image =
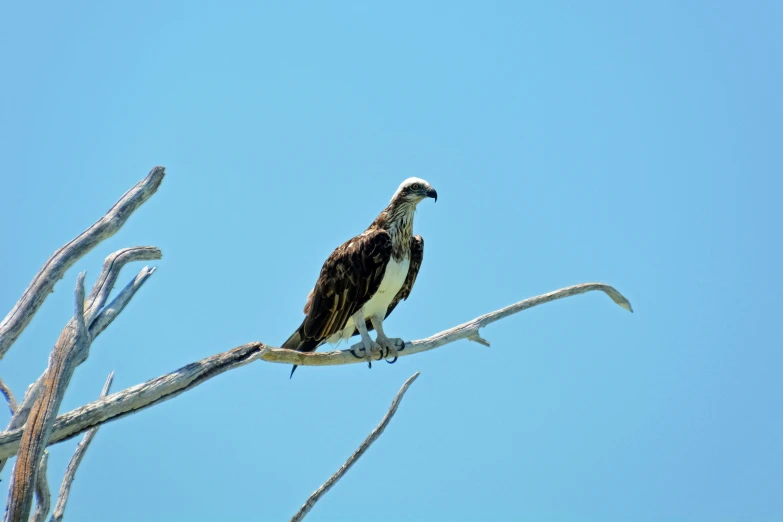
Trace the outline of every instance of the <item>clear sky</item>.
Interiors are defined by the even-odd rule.
[[[122,246],[155,245],[165,252],[157,271],[76,372],[62,411],[96,399],[108,372],[116,370],[115,392],[253,339],[279,346],[299,324],[305,299],[331,249],[364,229],[408,176],[424,177],[439,191],[439,201],[421,203],[414,228],[426,239],[425,261],[412,295],[386,323],[389,335],[419,339],[521,299],[580,282],[599,281],[614,285],[633,302],[633,316],[596,292],[535,308],[483,330],[491,349],[465,341],[388,365],[301,368],[290,382],[288,366],[257,362],[219,377],[167,403],[102,427],[78,473],[65,519],[84,521],[285,520],[335,471],[381,419],[404,379],[421,370],[385,434],[309,515],[308,520],[770,521],[783,519],[783,404],[781,322],[781,146],[783,142],[783,5],[779,2],[266,2],[135,2],[6,3],[0,10],[0,154],[3,166],[0,200],[0,316],[10,309],[49,255],[96,220],[155,164],[168,168],[162,188],[121,230],[71,269],[0,366],[0,374],[19,396],[46,365],[48,353],[72,310],[72,291],[78,270],[94,279],[105,256]],[[77,442],[52,447],[49,477],[54,489]],[[120,277],[123,286],[141,267],[133,264]],[[1,473],[4,494],[11,466]]]

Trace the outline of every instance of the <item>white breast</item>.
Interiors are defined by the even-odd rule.
[[[377,291],[369,301],[364,305],[363,310],[364,316],[368,320],[373,316],[377,316],[381,318],[385,317],[389,305],[396,296],[404,283],[408,273],[410,262],[410,258],[405,258],[402,262],[397,262],[392,258],[387,265],[382,281]],[[354,333],[355,325],[351,317],[342,331],[337,333],[328,339],[327,342],[332,343],[336,343],[344,339],[347,339]]]
[[[410,258],[405,258],[402,262],[397,262],[392,258],[387,265],[385,273],[382,282],[374,296],[364,305],[364,314],[367,319],[373,316],[385,317],[388,307],[403,285],[408,273],[410,262]]]

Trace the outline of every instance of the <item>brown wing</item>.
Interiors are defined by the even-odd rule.
[[[390,235],[385,231],[376,229],[368,231],[338,247],[329,257],[323,266],[318,280],[306,307],[306,317],[300,329],[301,340],[307,345],[319,344],[344,328],[349,318],[361,308],[376,292],[383,278],[386,266],[391,256],[392,244]]]
[[[401,288],[389,306],[386,315],[387,318],[400,301],[408,298],[415,282],[423,260],[423,252],[424,244],[422,236],[416,235],[411,238],[410,249],[410,261],[409,270],[406,279]]]

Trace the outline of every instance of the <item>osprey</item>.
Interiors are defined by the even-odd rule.
[[[365,232],[342,244],[329,256],[322,268],[315,286],[308,296],[304,309],[305,320],[281,347],[309,353],[324,343],[334,344],[359,334],[364,348],[364,357],[370,362],[376,354],[380,357],[397,356],[396,344],[403,344],[401,339],[389,339],[383,331],[383,321],[394,309],[401,300],[408,299],[423,260],[423,238],[412,234],[414,216],[417,204],[427,197],[437,199],[437,192],[427,181],[417,178],[409,178],[402,183],[394,194],[388,206],[382,211]],[[374,328],[377,334],[374,342],[368,332]],[[291,377],[298,366],[294,365],[291,371]]]

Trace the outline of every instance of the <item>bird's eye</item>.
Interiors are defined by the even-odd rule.
[[[420,189],[420,184],[418,183],[414,183],[411,187],[411,189],[415,191]]]

